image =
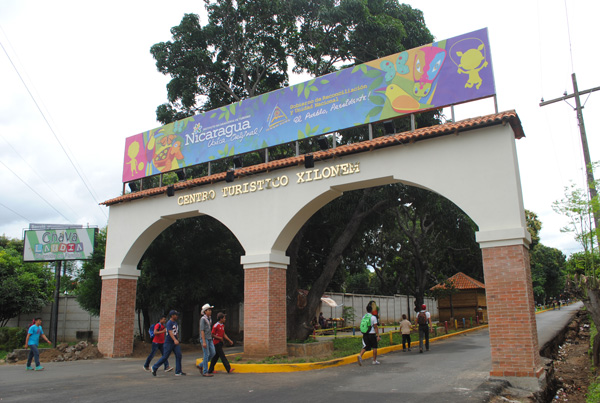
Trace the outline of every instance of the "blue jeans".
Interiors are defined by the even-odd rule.
[[[30,350],[28,356],[27,363],[27,367],[31,366],[32,359],[35,359],[36,368],[40,366],[39,355],[38,345],[30,345],[28,346]]]
[[[147,358],[144,367],[147,368],[149,367],[150,363],[154,356],[157,350],[159,350],[161,354],[161,358],[164,353],[163,344],[161,343],[152,343],[152,348],[151,352]],[[166,370],[169,366],[168,360],[165,360],[164,365],[164,369]]]
[[[423,348],[423,339],[425,339],[426,350],[429,350],[429,325],[419,325],[419,347],[422,352]]]
[[[163,347],[164,351],[163,352],[163,356],[153,366],[151,370],[155,372],[161,365],[167,361],[169,356],[170,356],[171,352],[174,352],[176,357],[176,365],[175,370],[176,374],[182,373],[182,364],[181,366],[182,356],[180,346],[172,343],[167,343],[165,342]]]
[[[209,339],[206,340],[207,348],[203,348],[203,360],[202,365],[203,369],[203,373],[207,375],[210,363],[210,362],[212,358],[215,354],[215,348],[212,339],[208,340]]]

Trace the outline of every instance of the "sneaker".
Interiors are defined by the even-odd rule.
[[[143,366],[144,371],[149,372],[150,372],[150,368],[145,366]]]
[[[26,366],[26,370],[33,370],[35,369],[30,366]]]
[[[357,356],[357,361],[360,367],[361,365],[362,367],[362,361],[363,361],[361,356],[359,356],[361,355]]]
[[[375,360],[375,362],[374,360],[372,364],[375,365],[380,365],[380,362]]]
[[[168,366],[170,367],[165,368],[165,372],[169,372],[174,370],[174,367]]]
[[[151,372],[153,376],[156,376],[156,369],[155,371],[153,368]]]
[[[202,376],[207,377],[212,377],[215,375],[208,373],[202,373]]]
[[[235,370],[236,369],[232,368],[228,371],[228,374],[230,374],[234,372]]]
[[[44,367],[40,365],[41,366],[36,366],[35,369],[35,371],[39,371],[44,370]]]
[[[188,374],[181,372],[180,373],[176,373],[175,376],[185,376]]]

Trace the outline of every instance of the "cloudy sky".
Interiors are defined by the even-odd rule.
[[[121,178],[125,138],[157,126],[154,109],[166,100],[166,77],[157,72],[149,49],[154,43],[170,40],[170,28],[178,24],[185,12],[204,14],[203,0],[91,2],[59,0],[0,0],[0,129],[0,175],[4,189],[0,193],[0,234],[19,239],[30,223],[71,223],[103,227],[107,223],[108,209],[97,203],[119,195],[122,190]],[[426,24],[437,39],[445,39],[488,26],[499,111],[515,109],[521,118],[526,137],[517,142],[525,207],[537,213],[543,223],[542,242],[567,254],[580,250],[571,235],[559,232],[567,222],[551,210],[552,202],[561,198],[568,183],[584,184],[584,166],[573,100],[539,108],[540,98],[548,100],[573,92],[571,74],[576,73],[580,91],[600,86],[596,71],[600,61],[597,45],[600,4],[597,0],[509,0],[484,8],[481,1],[463,1],[419,0],[408,3],[424,12]],[[600,159],[597,115],[600,110],[600,91],[581,98],[585,104],[584,115],[592,161]],[[455,108],[456,118],[461,119],[494,113],[493,101],[485,100]]]

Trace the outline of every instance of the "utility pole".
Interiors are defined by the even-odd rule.
[[[589,151],[583,116],[580,95],[587,94],[600,90],[600,86],[579,92],[575,72],[572,76],[574,94],[566,94],[562,97],[547,101],[541,100],[540,107],[553,103],[573,98],[575,99],[576,105],[575,112],[576,110],[578,121],[582,145],[586,167],[586,173],[588,190],[593,209],[594,227],[596,231],[597,244],[600,245],[599,220],[599,211],[595,202],[597,195],[597,190],[596,190],[592,164]]]

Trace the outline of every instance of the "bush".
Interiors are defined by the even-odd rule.
[[[0,350],[9,351],[20,348],[24,346],[27,334],[27,330],[23,328],[15,327],[2,327],[0,330]]]

